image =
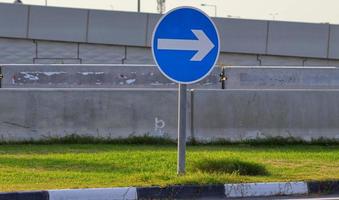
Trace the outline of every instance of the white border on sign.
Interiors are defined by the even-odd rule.
[[[182,7],[177,7],[169,11],[164,15],[160,18],[155,27],[153,31],[151,45],[151,49],[153,58],[158,68],[163,75],[170,80],[179,84],[192,84],[196,83],[200,81],[209,75],[215,66],[218,61],[220,52],[220,41],[219,32],[216,25],[215,24],[211,18],[203,11],[201,9],[189,6],[180,6]],[[215,28],[218,40],[218,46],[217,55],[212,67],[211,68],[204,76],[194,81],[188,82],[184,82],[175,80],[170,77],[165,73],[164,72],[159,65],[156,58],[154,54],[154,40],[155,32],[157,29],[159,25],[166,16],[172,12],[183,8],[187,8],[195,10],[201,13],[207,17],[214,27]]]

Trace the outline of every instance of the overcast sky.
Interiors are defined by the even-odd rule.
[[[220,17],[228,17],[227,16],[251,19],[273,19],[287,21],[291,21],[314,22],[339,24],[339,0],[166,0],[166,11],[178,6],[192,6],[197,7],[203,10],[209,15],[214,16],[214,6],[205,7],[201,6],[202,3],[216,5],[217,7],[217,16]],[[136,11],[137,9],[137,0],[47,0],[49,5],[54,6],[73,7],[84,8],[113,10]],[[156,12],[156,0],[141,0],[141,8],[142,12]],[[29,4],[44,5],[46,0],[22,0],[24,3]],[[15,0],[0,0],[0,2],[12,2]]]

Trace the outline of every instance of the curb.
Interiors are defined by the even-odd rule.
[[[242,184],[208,185],[200,186],[196,185],[176,186],[171,186],[163,188],[159,187],[143,187],[139,188],[133,187],[111,188],[85,189],[54,190],[25,192],[4,193],[0,193],[0,200],[126,200],[149,199],[192,199],[213,197],[214,198],[226,198],[249,197],[260,197],[279,196],[298,195],[321,194],[339,194],[339,181],[327,181],[325,182],[286,182],[264,183],[246,183]]]
[[[22,192],[4,193],[0,193],[0,200],[36,200],[49,200],[49,193],[46,191],[34,191],[32,192]]]
[[[276,183],[260,183],[238,184],[226,184],[225,187],[225,193],[226,197],[230,197],[234,198],[241,197],[254,197],[271,196],[275,196],[298,195],[303,195],[308,194],[308,190],[307,183],[303,182],[289,182],[285,183],[283,182],[280,182]]]
[[[47,200],[114,200],[133,200],[138,199],[136,189],[135,187],[126,187],[122,188],[109,188],[87,189],[65,190],[49,190],[49,199]]]
[[[339,194],[339,181],[328,181],[324,182],[309,182],[308,185],[309,192],[313,194],[331,194],[336,193],[334,194]]]
[[[225,186],[223,185],[219,185],[197,186],[191,186],[187,185],[189,186],[171,186],[164,188],[157,187],[141,188],[137,188],[137,194],[139,199],[179,199],[177,198],[186,199],[193,199],[205,197],[211,197],[220,198],[225,197]]]

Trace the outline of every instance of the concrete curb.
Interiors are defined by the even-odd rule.
[[[49,200],[49,193],[46,191],[34,191],[30,192],[22,192],[4,193],[0,193],[0,200]]]
[[[141,188],[137,188],[137,192],[139,200],[140,199],[193,199],[205,197],[211,197],[220,198],[225,197],[225,189],[224,185],[217,185],[197,186],[189,185],[187,186],[171,186],[164,188],[157,187]]]
[[[321,194],[339,194],[339,181],[328,181],[324,182],[287,182],[265,183],[256,183],[207,185],[203,186],[192,185],[182,186],[171,186],[163,188],[159,187],[144,187],[138,188],[134,187],[112,188],[85,189],[65,190],[34,191],[30,192],[0,193],[0,200],[126,200],[149,199],[192,199],[212,197],[217,198],[255,197],[281,196],[296,195]]]
[[[308,190],[307,183],[303,182],[278,182],[274,183],[259,183],[237,184],[226,184],[225,187],[225,196],[234,198],[239,197],[253,197],[270,196],[293,195],[299,195],[308,194]]]
[[[65,190],[49,190],[49,200],[114,200],[121,200],[133,200],[137,199],[137,195],[136,188],[132,187],[126,187],[124,188],[109,188],[87,189]]]
[[[329,194],[338,193],[339,195],[339,181],[328,181],[324,182],[310,182],[308,183],[308,187],[309,193],[314,194]]]

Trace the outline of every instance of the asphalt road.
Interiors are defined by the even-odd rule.
[[[310,196],[306,196],[284,197],[266,197],[248,198],[231,198],[231,200],[339,200],[339,194],[335,195],[328,195],[320,196],[316,195]],[[223,198],[204,198],[202,199],[198,199],[201,200],[220,200]],[[228,199],[230,199],[229,197]]]
[[[306,196],[298,197],[285,197],[269,198],[262,198],[260,199],[265,199],[270,200],[268,199],[277,200],[281,199],[284,200],[310,200],[308,199],[313,200],[339,200],[339,195],[334,195],[328,196],[329,195],[325,196],[316,196],[304,197]]]

